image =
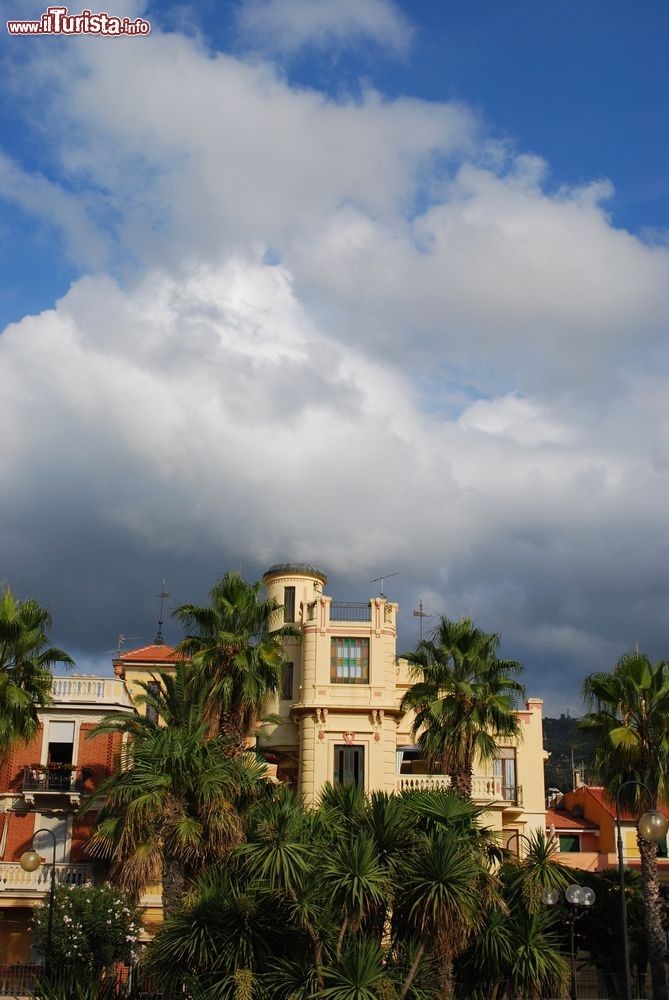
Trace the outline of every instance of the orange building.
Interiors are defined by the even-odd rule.
[[[52,684],[53,704],[39,711],[40,725],[34,739],[15,748],[0,771],[0,962],[8,964],[29,962],[31,948],[30,921],[33,907],[45,899],[50,887],[53,840],[47,835],[37,835],[34,845],[46,862],[33,873],[23,871],[19,863],[22,853],[30,848],[36,831],[47,828],[55,837],[56,879],[58,883],[80,884],[93,878],[94,866],[82,850],[92,828],[93,815],[81,818],[77,815],[86,798],[116,766],[122,738],[117,734],[100,735],[90,740],[88,736],[93,727],[112,711],[132,711],[132,703],[125,685],[119,679],[71,675],[54,677]]]
[[[549,836],[555,837],[559,846],[559,860],[567,866],[583,870],[597,871],[618,866],[616,819],[615,802],[611,801],[600,786],[581,785],[573,791],[558,795],[549,801],[549,807],[546,813],[546,829]],[[621,830],[625,865],[632,868],[640,868],[640,862],[636,825],[638,817],[624,810],[621,815]],[[667,856],[667,845],[666,840],[659,845],[658,858],[659,880],[669,883],[669,860]],[[669,810],[661,806],[660,811],[669,819]]]

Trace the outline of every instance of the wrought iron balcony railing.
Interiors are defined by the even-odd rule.
[[[26,792],[54,792],[58,793],[81,792],[85,775],[84,769],[65,765],[53,766],[54,765],[35,766],[29,765],[24,767],[23,771],[22,790]]]
[[[371,605],[367,602],[332,602],[330,605],[330,621],[359,621],[361,622],[371,621]]]
[[[519,785],[510,785],[502,783],[501,788],[501,796],[504,801],[509,802],[518,806],[523,806],[523,788]]]

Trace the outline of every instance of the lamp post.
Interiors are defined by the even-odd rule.
[[[514,840],[518,840],[518,857],[520,861],[520,841],[523,840],[531,847],[531,842],[529,837],[518,830],[514,830],[507,839],[506,844],[506,849],[510,851],[510,845]]]
[[[50,890],[44,970],[45,980],[49,980],[51,958],[54,902],[55,897],[56,849],[56,838],[52,830],[44,828],[35,831],[32,840],[32,845],[38,834],[47,833],[52,838],[52,860],[50,884]],[[35,851],[33,846],[30,850],[23,853],[19,862],[22,869],[28,872],[34,872],[41,866],[42,859],[39,853]]]
[[[669,828],[669,822],[654,807],[654,801],[652,793],[646,784],[637,780],[631,779],[622,783],[617,790],[615,799],[616,809],[617,843],[619,882],[621,905],[621,921],[625,986],[625,1000],[632,1000],[632,989],[626,907],[623,845],[621,830],[620,803],[621,793],[625,787],[632,785],[643,788],[648,798],[651,808],[640,817],[637,823],[637,828],[640,835],[644,840],[657,843],[665,837]]]
[[[570,1000],[577,1000],[576,973],[575,923],[594,904],[596,896],[594,890],[589,887],[584,887],[577,884],[570,884],[565,891],[565,898],[569,908],[568,917],[570,924],[571,983],[570,990]],[[556,906],[560,900],[560,893],[558,889],[543,889],[542,899],[546,906]]]

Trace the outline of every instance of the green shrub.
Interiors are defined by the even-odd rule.
[[[87,884],[79,886],[58,886],[55,891],[50,965],[53,970],[71,967],[83,976],[86,972],[91,979],[99,978],[116,964],[130,962],[136,950],[141,924],[141,911],[122,890],[108,884],[95,885]],[[48,900],[38,908],[33,918],[33,927],[36,943],[43,953],[46,949],[49,905]]]

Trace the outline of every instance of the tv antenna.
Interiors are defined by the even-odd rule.
[[[422,596],[419,599],[419,609],[413,611],[413,616],[419,618],[419,639],[422,644],[423,638],[423,619],[435,617],[435,614],[423,612],[423,601]]]
[[[370,582],[381,582],[380,596],[386,596],[383,592],[384,584],[385,579],[393,577],[399,575],[399,572],[393,572],[395,573],[385,574],[377,578],[373,578]]]
[[[118,659],[121,655],[122,649],[123,644],[128,641],[137,640],[141,638],[140,636],[131,636],[129,637],[120,632],[117,638],[117,643],[116,656]]]
[[[154,641],[154,645],[163,645],[165,644],[162,632],[162,628],[164,621],[163,616],[165,599],[171,596],[165,589],[165,580],[163,578],[161,594],[157,595],[160,600],[160,614],[158,622],[158,630]]]

